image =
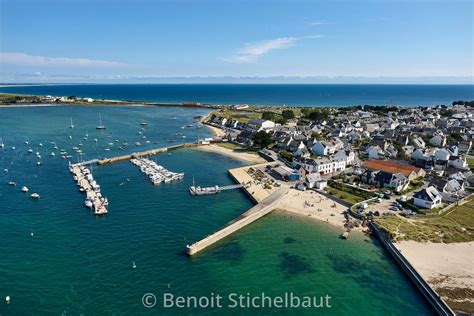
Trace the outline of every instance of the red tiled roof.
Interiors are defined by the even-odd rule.
[[[409,176],[411,172],[419,173],[420,168],[411,165],[405,164],[384,160],[368,160],[363,163],[362,166],[364,168],[381,171],[394,174],[396,173],[400,173],[407,177]]]

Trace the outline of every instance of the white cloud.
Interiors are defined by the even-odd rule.
[[[106,68],[124,66],[124,64],[116,62],[110,61],[98,60],[94,60],[83,58],[49,57],[29,55],[24,53],[15,52],[7,53],[0,53],[0,64],[9,64],[27,66],[58,66],[81,67],[101,67]]]
[[[297,42],[306,39],[310,39],[321,38],[323,35],[308,35],[310,36],[296,37],[284,37],[252,43],[248,43],[242,48],[237,50],[235,54],[229,58],[222,58],[222,60],[233,63],[242,64],[255,63],[263,56],[274,50],[283,49],[294,46]]]
[[[323,20],[321,20],[319,21],[310,22],[309,25],[311,26],[316,26],[323,25],[327,24],[327,22]]]

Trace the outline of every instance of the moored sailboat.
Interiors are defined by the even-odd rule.
[[[105,127],[102,122],[101,115],[99,112],[99,124],[100,125],[96,126],[96,129],[100,130],[104,130],[105,128]]]

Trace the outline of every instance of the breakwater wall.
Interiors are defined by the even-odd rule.
[[[97,164],[100,165],[118,162],[131,159],[134,158],[151,155],[172,150],[175,150],[181,148],[191,147],[195,147],[200,146],[200,144],[190,143],[183,143],[185,144],[181,144],[170,146],[154,149],[149,150],[141,152],[137,152],[130,154],[102,159],[97,160]]]
[[[288,188],[281,188],[265,199],[238,217],[238,218],[222,229],[191,245],[187,245],[187,254],[191,256],[198,253],[244,227],[266,215],[278,207],[280,198],[286,193],[288,192]]]
[[[252,194],[251,191],[250,193],[248,189],[244,184],[243,188],[244,191],[251,200],[256,204],[260,203],[259,202]],[[228,169],[228,174],[233,180],[235,182],[243,185],[243,183],[240,182],[233,173],[231,168],[229,171]]]
[[[430,286],[413,267],[408,261],[401,253],[393,244],[392,242],[387,239],[375,223],[370,223],[369,226],[374,234],[381,242],[383,246],[392,256],[402,269],[416,286],[432,306],[436,312],[440,315],[452,316],[456,315],[455,313],[441,298]]]

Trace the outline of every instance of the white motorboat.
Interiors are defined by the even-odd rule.
[[[71,129],[74,128],[73,121],[71,117],[70,122],[70,127]]]
[[[16,183],[12,181],[8,182],[9,185],[16,186]]]
[[[37,166],[41,166],[41,162],[39,160],[37,163]]]
[[[24,186],[23,186],[21,190],[23,192],[27,193],[29,191],[28,187]]]
[[[30,149],[28,149],[28,153],[33,153],[33,151],[30,147]]]
[[[50,155],[53,157],[55,156],[55,153],[53,152],[52,151]]]
[[[85,202],[85,206],[89,208],[92,208],[93,207],[93,203],[90,199],[86,199]]]
[[[38,199],[40,198],[40,195],[37,193],[33,193],[29,196],[31,196],[31,198]]]

